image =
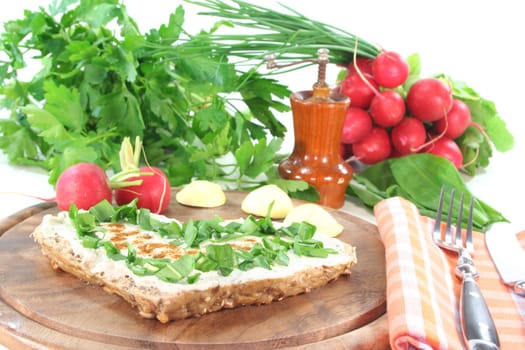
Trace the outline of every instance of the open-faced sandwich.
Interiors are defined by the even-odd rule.
[[[273,221],[268,217],[249,217],[227,222],[219,217],[209,220],[190,220],[184,223],[137,208],[134,202],[121,206],[114,206],[104,201],[87,211],[78,210],[73,205],[69,212],[63,211],[55,215],[46,215],[33,234],[44,255],[49,258],[53,267],[68,272],[81,279],[104,288],[107,292],[119,295],[136,308],[142,317],[155,318],[162,322],[197,316],[227,308],[270,303],[320,287],[344,274],[356,263],[355,248],[339,240],[315,232],[316,227],[306,222],[295,222],[286,226]]]

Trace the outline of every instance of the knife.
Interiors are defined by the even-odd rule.
[[[491,257],[499,273],[501,280],[507,285],[513,288],[514,292],[525,295],[525,252],[522,248],[515,234],[504,232],[489,231],[485,232],[485,242]]]

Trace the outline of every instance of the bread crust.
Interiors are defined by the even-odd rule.
[[[81,251],[75,251],[68,239],[56,232],[49,234],[43,234],[41,225],[33,231],[33,236],[40,246],[42,252],[50,261],[52,267],[69,273],[84,281],[103,288],[106,292],[118,295],[138,310],[139,315],[145,318],[155,318],[163,323],[171,321],[200,316],[223,309],[234,308],[247,305],[255,305],[268,304],[292,296],[307,292],[323,286],[342,275],[350,273],[350,267],[356,263],[355,248],[345,244],[345,250],[352,258],[344,263],[309,267],[286,276],[241,281],[237,283],[221,283],[205,289],[179,290],[170,293],[169,288],[162,290],[151,284],[140,284],[140,277],[134,276],[130,270],[117,274],[108,274],[103,270],[92,272],[86,262],[86,258]],[[170,283],[159,281],[159,283]]]

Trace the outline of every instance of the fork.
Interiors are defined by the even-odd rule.
[[[456,253],[458,258],[455,270],[456,276],[462,280],[459,307],[461,328],[464,341],[468,349],[499,349],[500,345],[496,328],[486,302],[476,281],[479,275],[470,254],[473,250],[472,235],[472,226],[474,198],[471,197],[467,222],[465,240],[461,232],[464,201],[464,193],[461,194],[458,211],[456,228],[452,224],[452,220],[455,192],[453,188],[450,193],[450,199],[444,237],[442,232],[441,225],[443,206],[445,199],[445,188],[442,186],[439,200],[433,235],[434,242],[443,249]]]

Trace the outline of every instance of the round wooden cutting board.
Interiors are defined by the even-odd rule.
[[[340,239],[356,247],[358,262],[352,269],[352,273],[313,291],[264,306],[250,306],[221,311],[200,317],[163,324],[155,320],[141,318],[135,309],[118,296],[108,294],[99,287],[87,284],[66,273],[54,271],[31,237],[31,233],[45,214],[56,213],[58,209],[48,204],[32,207],[0,222],[0,333],[0,343],[30,348],[121,349],[130,348],[175,349],[197,349],[206,348],[221,349],[316,348],[323,349],[346,348],[370,348],[379,349],[389,347],[385,313],[386,309],[384,248],[374,225],[343,211],[332,211],[333,216],[345,227]],[[167,215],[181,220],[213,218],[216,214],[228,220],[247,216],[239,209],[246,192],[227,192],[227,204],[219,208],[209,209],[192,208],[180,205],[173,199]]]

